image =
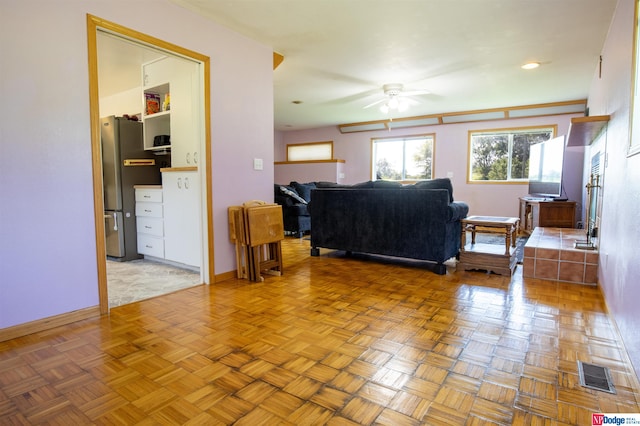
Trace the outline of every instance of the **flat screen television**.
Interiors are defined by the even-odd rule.
[[[536,197],[554,199],[564,199],[562,196],[562,178],[563,166],[565,143],[564,136],[561,136],[530,146],[529,167],[529,196]]]

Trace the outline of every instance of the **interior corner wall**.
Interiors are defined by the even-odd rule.
[[[632,59],[634,31],[634,0],[619,0],[602,53],[602,72],[595,70],[589,94],[588,104],[592,115],[611,115],[605,131],[591,147],[586,163],[595,152],[604,152],[604,170],[601,182],[602,203],[601,210],[601,227],[599,231],[599,280],[609,311],[616,323],[637,375],[640,376],[640,311],[637,304],[640,299],[640,266],[637,249],[640,238],[640,223],[637,219],[640,203],[640,154],[628,157],[628,148],[630,141],[630,120],[632,85]]]
[[[280,131],[274,131],[274,157],[275,161],[286,161],[286,146],[284,142],[284,132]]]
[[[98,305],[97,269],[93,193],[86,15],[90,14],[208,56],[211,61],[210,88],[212,167],[215,273],[220,275],[236,268],[234,248],[228,240],[227,207],[253,199],[273,199],[273,88],[272,49],[231,31],[165,0],[140,0],[122,3],[105,0],[67,0],[60,2],[45,0],[0,0],[0,76],[0,252],[0,329],[71,312]],[[264,170],[253,170],[253,158],[263,158]]]

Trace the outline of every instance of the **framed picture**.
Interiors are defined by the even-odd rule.
[[[634,27],[633,59],[632,80],[631,112],[630,121],[630,142],[628,152],[629,156],[640,153],[640,48],[639,35],[640,27],[638,21],[638,16],[640,4],[640,0],[635,0]]]

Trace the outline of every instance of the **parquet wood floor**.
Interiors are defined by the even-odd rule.
[[[111,315],[0,343],[0,424],[193,425],[302,425],[307,424],[364,425],[590,425],[592,412],[622,413],[639,411],[637,381],[597,288],[522,278],[520,265],[512,278],[475,271],[450,273],[441,277],[413,264],[382,262],[360,257],[347,258],[338,252],[322,251],[320,257],[309,257],[309,241],[292,238],[283,242],[284,276],[267,276],[263,283],[236,280],[194,288],[113,309]],[[618,394],[613,395],[580,387],[576,360],[610,367]]]

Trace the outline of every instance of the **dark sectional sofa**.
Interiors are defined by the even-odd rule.
[[[311,230],[311,220],[308,208],[308,204],[311,199],[311,191],[316,188],[316,182],[306,183],[291,182],[287,185],[274,184],[274,201],[282,206],[284,231],[295,234],[298,238]]]
[[[310,196],[310,201],[307,206],[311,221],[311,256],[319,256],[319,248],[324,248],[423,260],[433,262],[433,271],[439,274],[446,274],[445,261],[458,255],[460,245],[461,225],[460,220],[466,217],[469,209],[466,203],[453,200],[453,189],[449,179],[436,179],[403,186],[395,182],[375,181],[350,186],[322,183],[317,183]]]

